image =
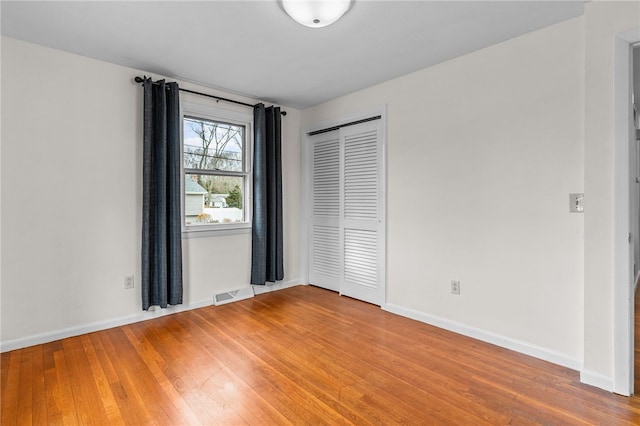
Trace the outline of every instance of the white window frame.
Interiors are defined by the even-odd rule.
[[[180,117],[181,131],[180,130],[181,144],[180,166],[181,174],[181,202],[182,234],[183,238],[195,238],[234,234],[250,233],[252,225],[253,185],[253,169],[252,164],[253,142],[253,114],[228,110],[215,106],[182,101]],[[246,171],[243,173],[245,177],[243,208],[245,221],[240,223],[222,223],[206,225],[188,226],[185,222],[185,179],[186,175],[184,165],[184,117],[214,121],[238,125],[245,127],[243,154]]]

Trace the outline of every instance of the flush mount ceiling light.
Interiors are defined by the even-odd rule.
[[[297,22],[308,27],[317,28],[327,26],[335,22],[349,10],[352,4],[353,0],[282,0],[281,3],[286,13]]]

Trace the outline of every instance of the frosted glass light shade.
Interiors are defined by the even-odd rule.
[[[315,28],[327,26],[335,22],[347,12],[351,6],[352,0],[282,0],[282,4],[284,9],[289,16],[299,23],[306,26]]]

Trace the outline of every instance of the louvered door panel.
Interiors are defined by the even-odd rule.
[[[345,138],[344,159],[344,217],[348,219],[376,219],[378,214],[378,166],[377,143],[377,131],[370,131]]]
[[[313,270],[318,274],[339,279],[341,274],[340,243],[340,236],[338,227],[321,226],[317,225],[313,227],[312,248],[314,255],[312,258],[313,266]]]
[[[380,197],[380,183],[382,179],[382,172],[380,129],[380,121],[373,121],[344,128],[341,134],[341,140],[344,146],[343,173],[343,215],[342,219],[343,245],[343,279],[340,292],[345,295],[379,305],[383,304],[384,298],[383,273],[384,269],[384,249],[381,238],[384,234],[382,224],[382,203]]]
[[[351,229],[344,230],[344,278],[345,282],[375,289],[378,286],[377,277],[378,264],[377,266],[378,257],[377,232]]]
[[[339,138],[319,141],[313,147],[313,213],[314,216],[339,217],[340,201],[339,197],[340,189],[340,161]]]
[[[312,154],[311,198],[311,214],[309,276],[310,283],[339,292],[342,273],[340,219],[340,190],[341,186],[340,157],[340,146],[339,133],[336,131],[315,136],[310,139]]]

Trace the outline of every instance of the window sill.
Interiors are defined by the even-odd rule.
[[[205,238],[221,236],[241,234],[251,234],[251,224],[243,223],[244,224],[233,226],[221,226],[217,228],[208,227],[203,229],[187,229],[182,231],[182,239],[201,238]]]

